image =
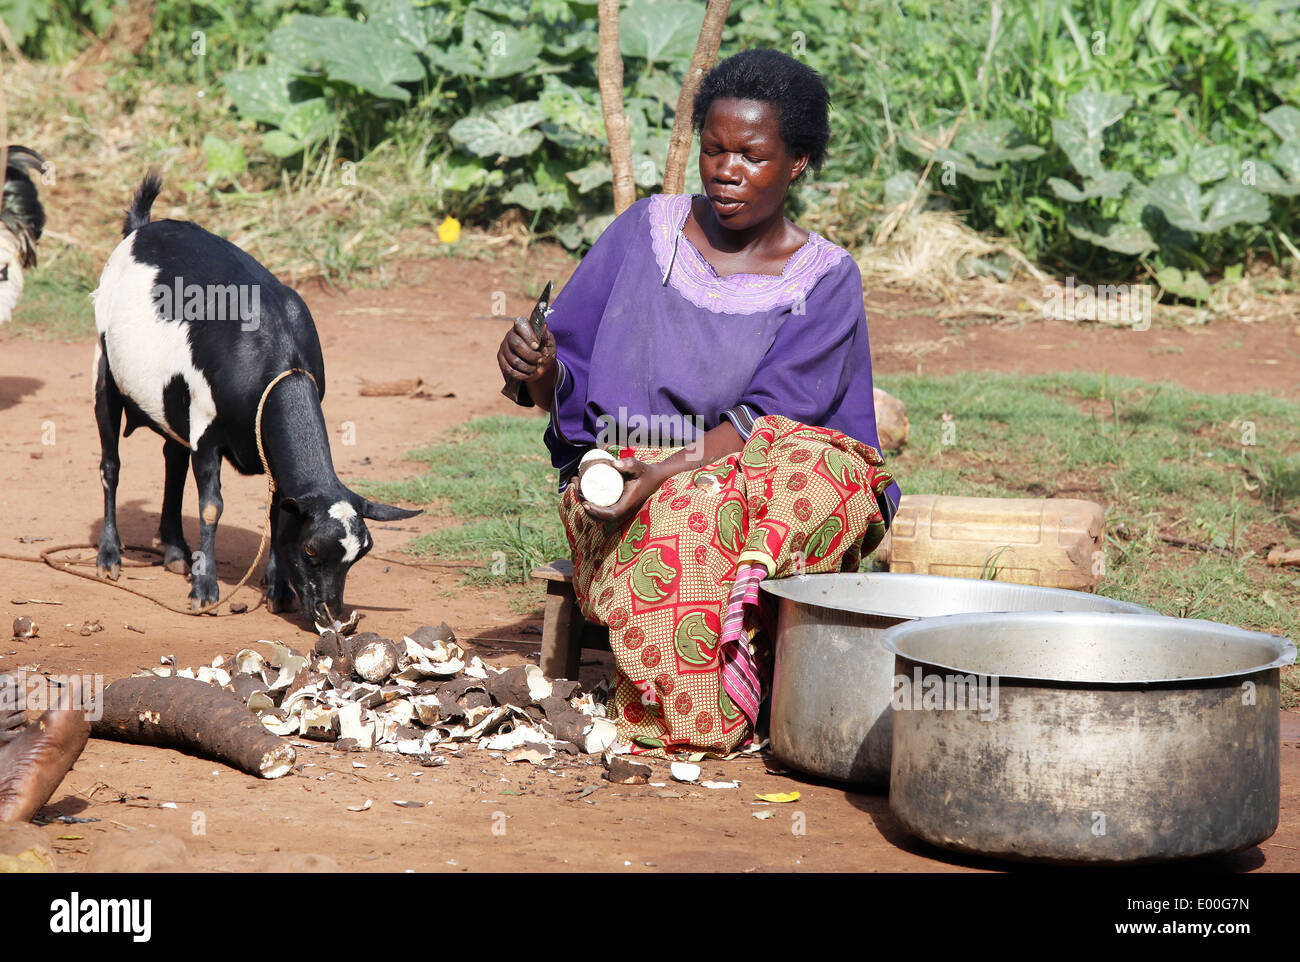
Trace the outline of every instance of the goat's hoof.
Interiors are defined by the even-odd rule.
[[[115,582],[119,580],[121,572],[121,567],[120,563],[116,563],[104,564],[102,563],[97,565],[97,573],[99,578],[110,580]]]
[[[217,602],[219,598],[219,594],[215,587],[210,588],[196,586],[190,593],[191,611],[198,611],[206,606]]]
[[[190,572],[190,565],[185,557],[174,557],[164,561],[164,568],[170,572],[185,576],[189,576]]]
[[[298,600],[291,590],[282,594],[275,592],[268,592],[267,599],[268,610],[273,613],[287,613],[297,611],[299,607]]]

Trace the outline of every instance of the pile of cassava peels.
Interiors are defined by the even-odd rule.
[[[441,752],[456,752],[468,747],[500,752],[509,760],[543,764],[558,753],[604,753],[614,746],[616,726],[606,715],[602,698],[581,691],[577,682],[546,679],[536,665],[496,669],[484,664],[478,656],[467,658],[446,623],[419,628],[395,642],[368,631],[352,635],[324,628],[312,653],[304,654],[275,641],[256,642],[269,648],[266,654],[249,647],[196,669],[177,668],[173,657],[148,673],[158,676],[192,678],[236,693],[271,733],[333,743],[336,750],[380,750],[414,757],[424,765],[442,764]]]

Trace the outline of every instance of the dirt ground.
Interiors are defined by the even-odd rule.
[[[938,872],[1000,869],[996,863],[954,857],[908,838],[889,812],[887,798],[769,770],[761,758],[705,763],[705,776],[740,780],[738,790],[710,790],[656,778],[666,786],[611,786],[596,765],[576,759],[550,772],[471,751],[428,769],[383,753],[342,754],[302,742],[295,774],[269,783],[175,752],[93,740],[45,812],[100,819],[88,824],[52,824],[40,829],[57,851],[59,868],[77,871],[106,839],[174,836],[183,843],[185,868],[221,872],[316,865],[354,871],[835,871]],[[396,479],[416,472],[402,455],[470,417],[519,412],[500,395],[495,353],[505,322],[492,316],[493,292],[505,291],[509,313],[526,313],[541,276],[566,277],[567,262],[542,252],[525,264],[443,259],[390,267],[385,287],[343,293],[309,285],[302,288],[320,330],[329,381],[324,409],[339,475],[346,479]],[[979,369],[1025,372],[1084,370],[1175,381],[1201,391],[1269,391],[1296,397],[1300,327],[1224,323],[1197,330],[1118,331],[1045,321],[1011,329],[977,326],[955,330],[934,319],[932,302],[902,294],[877,294],[867,299],[877,372],[946,373]],[[0,553],[36,556],[46,545],[97,542],[102,513],[90,372],[93,346],[7,338],[0,336]],[[26,666],[52,672],[100,673],[110,682],[173,653],[181,665],[198,665],[264,638],[309,647],[313,636],[295,619],[258,607],[243,615],[193,618],[167,611],[110,587],[62,575],[42,565],[0,560],[0,626],[27,614],[41,625],[38,638],[0,642],[0,670]],[[392,564],[404,543],[441,522],[427,515],[394,525],[371,524],[376,548],[350,574],[347,602],[366,614],[364,627],[390,636],[445,619],[467,646],[498,666],[537,658],[544,590],[538,583],[534,610],[513,614],[506,592],[462,587],[457,568]],[[1283,715],[1282,821],[1276,836],[1256,848],[1199,866],[1211,870],[1300,870],[1300,715]],[[126,542],[149,545],[157,523],[163,477],[160,439],[140,431],[124,442],[118,521]],[[226,469],[217,551],[223,590],[237,581],[257,550],[266,482]],[[186,603],[185,579],[156,568],[131,568],[128,583],[176,605]],[[379,381],[423,377],[433,400],[359,396],[362,380]],[[754,792],[795,791],[802,797],[760,821]],[[584,684],[595,682],[609,665],[593,652],[582,668]],[[197,544],[193,487],[186,494],[187,536]],[[341,444],[347,421],[354,425],[355,445]],[[104,630],[82,635],[86,622],[100,622]]]

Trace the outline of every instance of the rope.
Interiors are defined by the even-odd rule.
[[[74,561],[58,562],[51,556],[68,550],[83,549],[86,545],[71,544],[52,547],[44,551],[36,558],[0,553],[2,559],[35,563],[43,562],[56,570],[117,588],[143,598],[171,611],[187,615],[202,615],[230,602],[236,593],[245,586],[262,560],[269,542],[273,500],[276,487],[263,446],[262,427],[264,408],[271,391],[278,383],[294,373],[304,373],[319,388],[314,376],[303,368],[291,368],[277,375],[264,389],[257,407],[255,425],[255,437],[259,458],[268,483],[267,507],[262,535],[256,557],[239,582],[226,596],[196,609],[178,607],[159,600],[128,586],[115,582],[106,581],[100,577],[71,569],[73,564],[88,564],[88,559],[78,559]],[[122,550],[132,550],[162,555],[157,548],[128,545]],[[129,566],[144,567],[153,565],[137,562]]]

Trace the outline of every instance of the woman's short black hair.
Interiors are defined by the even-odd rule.
[[[823,164],[830,135],[828,113],[830,98],[826,87],[816,71],[792,57],[773,49],[760,48],[743,51],[718,63],[702,80],[693,105],[692,122],[695,132],[700,132],[714,100],[734,98],[770,103],[777,111],[781,137],[791,154],[807,154],[810,168],[817,172]]]

